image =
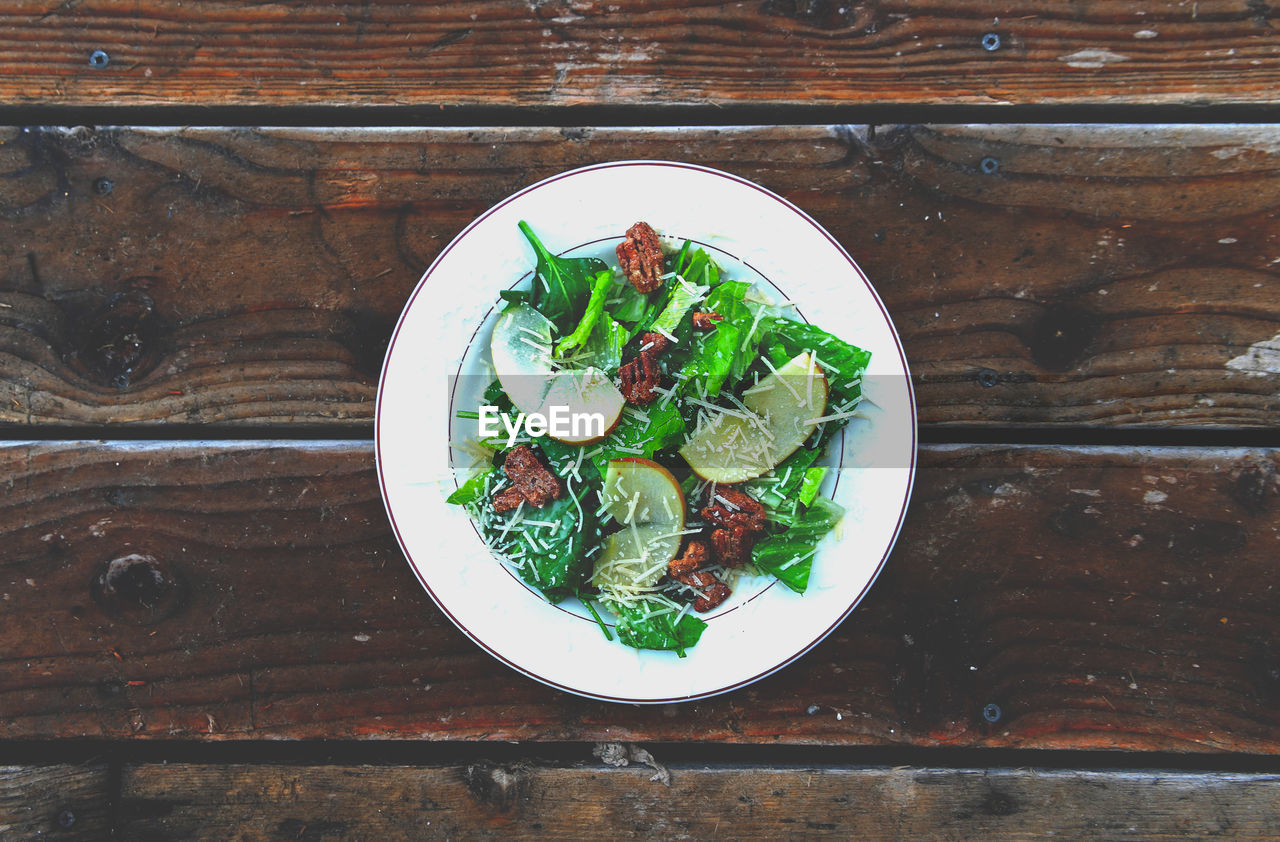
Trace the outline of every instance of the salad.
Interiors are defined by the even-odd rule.
[[[829,469],[818,464],[836,433],[856,414],[870,353],[801,320],[746,281],[734,279],[693,241],[667,242],[649,225],[638,221],[616,247],[616,267],[594,257],[559,257],[549,251],[525,222],[519,223],[537,259],[530,290],[508,290],[489,345],[494,374],[480,406],[455,413],[476,423],[476,437],[465,446],[482,457],[482,467],[448,497],[448,502],[466,507],[492,552],[553,604],[576,596],[611,641],[610,614],[620,643],[639,649],[671,650],[683,657],[707,629],[702,616],[725,602],[744,576],[770,576],[803,595],[819,543],[838,523],[844,511],[821,492]]]

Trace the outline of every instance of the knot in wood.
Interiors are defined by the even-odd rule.
[[[881,27],[878,5],[871,2],[857,2],[853,0],[765,0],[761,7],[763,13],[770,16],[790,18],[805,26],[825,31],[850,30],[867,35],[875,34]]]
[[[1055,305],[1044,312],[1033,328],[1027,345],[1036,364],[1049,371],[1065,371],[1081,360],[1098,333],[1100,326],[1100,318],[1090,311],[1071,305]]]
[[[157,332],[154,301],[140,290],[116,293],[86,319],[81,332],[78,357],[90,374],[105,384],[124,390],[151,369],[156,361]]]
[[[173,566],[151,554],[134,552],[112,558],[101,565],[91,581],[91,595],[95,602],[113,617],[130,618],[143,625],[155,623],[172,615],[185,604],[187,590],[185,577]]]

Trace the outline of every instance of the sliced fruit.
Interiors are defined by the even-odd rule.
[[[627,601],[656,583],[680,549],[685,521],[685,499],[678,482],[665,468],[647,458],[612,460],[608,465],[602,495],[603,508],[622,526],[621,530],[609,536],[597,561],[592,581],[608,596]]]
[[[603,509],[620,524],[644,523],[673,524],[682,529],[684,524],[685,500],[679,482],[666,468],[648,458],[634,457],[613,460],[608,463],[602,495]]]
[[[706,480],[729,484],[752,479],[770,471],[797,449],[813,431],[814,421],[823,415],[827,404],[828,389],[825,375],[807,352],[793,358],[743,394],[742,403],[745,408],[710,410],[680,452],[693,471]]]
[[[503,312],[494,328],[491,340],[491,356],[495,371],[504,390],[518,410],[527,414],[540,410],[554,370],[551,353],[552,339],[552,323],[530,306],[522,303]]]
[[[538,411],[548,420],[549,436],[565,443],[582,445],[601,440],[614,429],[620,420],[625,403],[624,397],[604,372],[591,366],[580,371],[560,372],[550,377],[550,385]]]

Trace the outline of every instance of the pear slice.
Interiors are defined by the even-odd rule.
[[[517,409],[525,414],[540,411],[555,368],[552,362],[552,323],[529,305],[522,303],[503,312],[493,330],[491,341],[491,356],[494,368],[502,387]]]
[[[625,403],[625,398],[604,372],[593,367],[575,371],[563,371],[551,376],[549,387],[538,411],[548,420],[548,434],[553,438],[569,444],[582,445],[593,443],[606,437],[618,425]]]
[[[693,471],[706,480],[728,484],[742,482],[766,474],[793,453],[814,431],[812,421],[822,416],[827,406],[828,390],[826,378],[809,353],[803,352],[743,393],[742,403],[748,411],[733,409],[713,413],[706,422],[699,425],[680,452]]]
[[[665,572],[668,564],[679,553],[685,521],[685,499],[679,484],[669,471],[651,460],[636,458],[615,460],[608,464],[602,495],[603,507],[623,528],[609,536],[596,563],[592,580],[606,595],[625,601],[639,591],[653,586]]]

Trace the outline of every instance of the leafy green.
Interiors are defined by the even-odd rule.
[[[691,241],[686,240],[673,262],[672,270],[690,284],[712,287],[717,286],[720,282],[720,269],[707,252],[703,249],[694,247]]]
[[[600,476],[604,476],[608,461],[616,459],[642,456],[650,459],[660,450],[671,448],[682,441],[685,425],[682,416],[672,403],[664,407],[656,402],[643,410],[649,420],[625,411],[613,432],[601,442],[601,450],[591,458]]]
[[[579,353],[574,354],[571,360],[574,367],[580,369],[593,366],[611,375],[615,374],[620,367],[624,348],[632,336],[630,331],[605,313],[601,315],[600,319],[585,345]]]
[[[653,293],[643,293],[627,282],[615,297],[607,302],[607,311],[615,320],[635,325],[641,322],[650,323],[661,309],[665,300],[660,290]]]
[[[529,584],[540,590],[550,602],[556,603],[583,590],[591,571],[591,564],[585,554],[601,541],[601,528],[585,489],[579,487],[540,509],[523,511],[522,517],[555,524],[554,528],[534,527],[512,527],[503,535],[503,529],[511,516],[494,518],[485,527],[486,538],[495,551],[506,557],[516,556],[514,563],[520,576]]]
[[[819,496],[814,498],[812,505],[805,509],[791,526],[784,531],[757,543],[753,550],[753,561],[756,567],[772,574],[795,593],[804,593],[807,587],[812,567],[812,560],[820,540],[835,527],[845,512],[841,507],[824,497]]]
[[[537,257],[536,273],[530,301],[531,305],[555,324],[562,335],[573,329],[585,311],[590,291],[599,273],[609,271],[608,266],[598,258],[565,258],[554,255],[542,244],[527,223],[522,220],[517,224],[532,247]]]
[[[613,282],[613,277],[611,271],[605,270],[596,274],[592,284],[590,297],[580,322],[572,333],[555,345],[554,357],[563,358],[569,353],[586,345],[596,324],[603,312],[606,298]]]
[[[693,344],[692,353],[676,375],[686,390],[701,394],[704,389],[708,396],[717,396],[726,385],[732,386],[744,375],[757,355],[758,343],[755,336],[759,333],[754,310],[743,300],[751,285],[744,282],[726,281],[713,289],[702,305],[704,309],[725,316],[716,325],[715,329],[698,337]]]
[[[803,481],[799,493],[799,502],[805,506],[811,506],[818,493],[822,482],[828,472],[828,468],[819,466],[807,469],[803,475]]]
[[[707,288],[678,282],[673,284],[671,294],[661,313],[656,317],[651,326],[655,331],[675,334],[690,309],[706,292]]]
[[[613,636],[608,626],[601,617],[594,605],[591,596],[580,591],[577,595],[579,599],[586,608],[608,641],[612,642]]]
[[[765,477],[745,483],[743,487],[765,506],[767,518],[775,522],[788,526],[794,523],[799,513],[801,490],[810,466],[824,453],[820,447],[812,449],[801,447],[795,451]]]
[[[772,363],[777,366],[806,351],[817,355],[817,364],[826,372],[829,390],[828,404],[829,412],[838,412],[855,405],[861,396],[860,380],[871,358],[871,352],[856,347],[821,329],[806,323],[778,317],[762,319],[761,327]]]
[[[681,657],[685,657],[686,650],[696,645],[707,623],[686,613],[677,623],[675,612],[662,613],[655,616],[647,616],[666,607],[661,603],[645,600],[632,605],[626,605],[609,601],[608,606],[617,616],[617,632],[621,642],[636,649],[673,650]]]
[[[491,477],[496,469],[490,467],[472,477],[450,494],[446,501],[451,504],[466,505],[477,503],[485,497],[485,492]]]

